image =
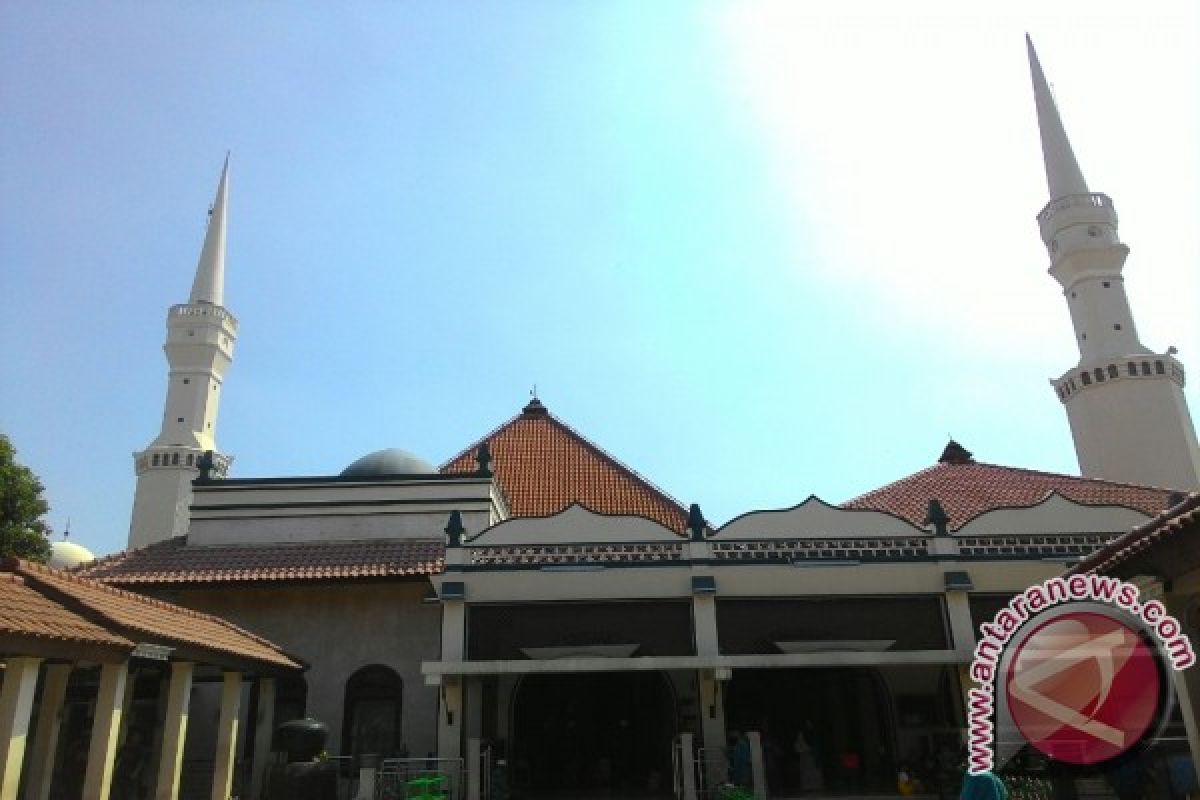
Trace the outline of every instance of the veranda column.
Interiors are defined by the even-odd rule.
[[[461,569],[465,559],[462,538],[465,532],[460,512],[454,510],[450,515],[445,531],[447,535],[447,547],[445,555],[446,576],[455,580],[443,580],[439,590],[442,612],[441,661],[445,663],[462,661],[465,653],[466,629],[465,605],[466,586]],[[439,758],[455,759],[461,757],[463,680],[457,675],[441,675],[440,682],[437,747]]]
[[[163,726],[154,800],[177,800],[184,746],[188,722],[189,704],[194,668],[194,664],[190,662],[172,662],[169,683],[167,689],[167,705]]]
[[[0,739],[5,749],[3,762],[0,766],[0,798],[16,798],[20,780],[28,730],[41,659],[30,657],[14,657],[7,659],[2,691],[0,691]]]
[[[257,800],[260,796],[268,766],[274,726],[274,712],[276,683],[273,678],[261,677],[258,682],[257,713],[255,723],[255,738],[252,761],[250,799]]]
[[[1194,767],[1200,770],[1200,677],[1196,667],[1181,671],[1172,671],[1177,700],[1183,722]],[[1188,620],[1188,595],[1166,593],[1163,599],[1169,613],[1177,619],[1186,630],[1190,627]],[[1195,645],[1194,631],[1188,631]]]
[[[223,679],[212,791],[211,796],[212,800],[228,800],[231,794],[235,763],[242,680],[241,672],[225,672]]]
[[[108,800],[119,731],[124,709],[123,705],[128,668],[128,661],[117,664],[106,664],[102,666],[89,752],[82,796],[83,800]]]
[[[125,685],[125,690],[121,707],[127,711],[133,708],[134,695],[138,671],[132,663],[128,670]],[[127,738],[132,720],[129,713],[123,714],[118,737],[118,750],[124,745]]]
[[[53,769],[60,729],[62,712],[69,678],[72,668],[72,664],[49,664],[46,669],[40,707],[33,738],[31,757],[24,795],[27,800],[44,800],[48,798],[53,776]]]
[[[975,630],[970,611],[968,590],[945,590],[945,599],[952,639],[952,643],[958,662],[956,666],[960,687],[960,699],[962,706],[962,723],[965,728],[967,722],[967,715],[970,704],[968,694],[973,684],[970,674],[970,666],[976,644]]]
[[[483,677],[473,676],[464,679],[464,720],[466,737],[482,739],[483,707]]]
[[[693,504],[689,511],[688,526],[691,538],[688,544],[688,557],[692,564],[691,588],[692,592],[692,617],[697,656],[719,657],[719,635],[716,611],[717,582],[711,567],[712,547],[705,537],[706,523],[698,506]],[[703,669],[697,671],[697,685],[701,710],[703,748],[714,751],[725,747],[727,736],[720,679],[729,677],[727,670]],[[706,761],[707,778],[712,786],[724,780],[724,768],[719,759],[709,757]]]

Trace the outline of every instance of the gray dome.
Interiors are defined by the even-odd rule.
[[[435,467],[420,457],[402,449],[390,448],[371,453],[356,460],[341,472],[342,477],[364,478],[403,474],[425,474],[437,472]]]

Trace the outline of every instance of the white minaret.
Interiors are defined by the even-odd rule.
[[[1037,218],[1051,261],[1050,273],[1063,287],[1080,352],[1080,361],[1052,383],[1066,408],[1082,476],[1179,489],[1200,487],[1200,451],[1183,390],[1185,371],[1171,351],[1159,354],[1148,349],[1139,340],[1121,275],[1129,248],[1119,240],[1117,216],[1111,199],[1103,194],[1090,192],[1080,169],[1031,41],[1026,37],[1050,200]]]
[[[226,156],[188,303],[170,307],[167,318],[167,338],[164,347],[169,365],[168,387],[161,431],[144,451],[134,453],[137,483],[128,544],[132,549],[187,533],[193,480],[198,476],[198,463],[205,451],[213,450],[214,476],[224,476],[232,459],[216,452],[215,435],[219,402],[225,372],[231,362],[238,321],[223,306],[223,293],[229,160]]]

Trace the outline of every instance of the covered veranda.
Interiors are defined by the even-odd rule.
[[[174,800],[178,795],[194,678],[208,674],[220,680],[221,687],[210,798],[225,800],[232,795],[244,680],[255,678],[259,691],[248,796],[257,796],[268,764],[275,678],[302,671],[304,664],[271,643],[218,618],[130,592],[114,589],[92,580],[30,562],[10,559],[0,562],[0,656],[3,660],[3,679],[0,688],[0,798],[47,799],[52,791],[91,800],[121,797],[117,764],[131,749],[129,719],[134,697],[135,676],[154,676],[160,681],[158,722],[150,732],[152,741],[138,743],[148,761],[137,781],[157,800]],[[65,754],[60,746],[69,681],[84,671],[97,675],[90,729],[78,754]],[[78,772],[69,788],[53,783],[68,773]]]
[[[1200,491],[1184,496],[1175,496],[1171,506],[1152,520],[1115,539],[1074,566],[1067,574],[1098,574],[1114,576],[1139,585],[1143,598],[1160,600],[1180,625],[1194,648],[1200,643],[1200,549],[1196,546],[1200,532]],[[1186,734],[1190,764],[1172,757],[1168,777],[1173,789],[1180,795],[1197,791],[1196,765],[1200,765],[1200,670],[1193,667],[1174,673],[1176,698]]]

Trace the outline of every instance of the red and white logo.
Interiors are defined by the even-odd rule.
[[[1053,759],[1076,764],[1096,764],[1123,754],[1142,740],[1159,715],[1164,692],[1163,677],[1154,651],[1133,628],[1107,614],[1081,611],[1062,614],[1036,628],[1019,645],[1010,664],[1005,685],[1011,718],[1027,741]]]

